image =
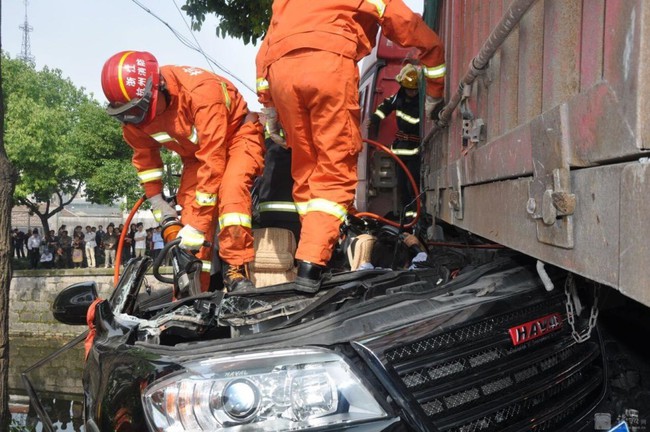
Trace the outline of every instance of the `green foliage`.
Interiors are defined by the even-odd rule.
[[[94,101],[87,101],[80,106],[81,112],[79,120],[79,127],[75,129],[73,139],[77,144],[71,150],[77,163],[77,169],[82,173],[85,186],[85,196],[88,201],[96,203],[109,203],[126,195],[129,202],[134,202],[142,193],[135,169],[130,162],[132,155],[132,149],[123,141],[121,128],[118,122],[106,114],[104,108]]]
[[[218,37],[229,36],[242,39],[245,44],[252,43],[254,44],[265,35],[266,30],[270,21],[272,0],[187,0],[182,8],[192,19],[192,25],[195,30],[200,29],[205,20],[206,14],[216,14],[220,19],[215,32]]]
[[[163,148],[161,151],[161,156],[165,167],[165,171],[163,179],[163,183],[166,188],[166,195],[170,196],[174,196],[176,193],[180,184],[180,175],[183,169],[183,165],[179,155],[167,149]]]
[[[123,196],[137,197],[141,192],[135,171],[130,162],[132,151],[123,141],[120,124],[109,117],[99,103],[85,94],[83,89],[77,89],[70,80],[62,77],[62,71],[45,68],[39,71],[18,59],[12,59],[2,54],[2,71],[5,100],[5,145],[9,159],[19,172],[19,178],[14,195],[14,202],[27,205],[40,216],[40,209],[44,203],[50,216],[61,208],[50,209],[49,203],[56,207],[60,202],[49,202],[53,196],[74,196],[82,185],[86,185],[86,197],[91,202],[107,204]]]

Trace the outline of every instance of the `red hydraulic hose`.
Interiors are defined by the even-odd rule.
[[[132,209],[125,223],[124,228],[120,234],[120,238],[118,244],[118,248],[116,252],[114,272],[114,280],[113,282],[115,288],[119,280],[119,274],[121,262],[122,249],[125,238],[131,222],[134,216],[139,208],[144,202],[146,200],[146,196],[143,195],[135,204]]]
[[[405,172],[413,188],[415,197],[417,197],[416,202],[416,216],[412,221],[405,225],[400,225],[399,223],[389,220],[370,212],[361,212],[354,215],[357,217],[369,217],[378,220],[383,223],[399,228],[410,229],[415,225],[420,217],[421,211],[421,206],[419,196],[419,188],[410,171],[401,159],[388,148],[379,142],[368,139],[364,139],[365,142],[390,155],[395,161]]]

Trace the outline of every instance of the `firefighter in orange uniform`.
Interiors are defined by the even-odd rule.
[[[379,123],[394,111],[396,119],[397,129],[394,141],[391,145],[391,151],[402,160],[419,186],[420,180],[421,157],[419,153],[420,137],[419,77],[416,67],[411,64],[406,64],[395,78],[400,85],[398,92],[384,99],[369,119],[368,136],[374,140],[378,134]],[[399,193],[402,208],[406,217],[415,217],[414,204],[416,198],[410,182],[405,171],[397,167],[397,189]]]
[[[426,114],[430,114],[435,106],[442,101],[445,70],[443,46],[438,36],[414,13],[400,0],[274,0],[270,27],[257,55],[257,92],[267,117],[266,127],[271,136],[278,133],[278,120],[287,132],[287,143],[292,152],[293,196],[302,219],[301,236],[296,255],[298,261],[297,288],[307,292],[316,292],[320,288],[324,267],[328,263],[339,234],[339,227],[353,203],[357,181],[357,158],[362,146],[358,86],[359,82],[357,62],[369,53],[374,44],[380,26],[385,36],[403,46],[418,48],[424,76],[427,80]]]
[[[162,196],[163,164],[160,153],[162,145],[181,156],[184,167],[176,200],[182,206],[181,221],[184,225],[177,235],[181,238],[180,247],[190,250],[198,250],[197,257],[203,261],[202,290],[208,291],[212,252],[212,248],[204,246],[205,241],[211,242],[219,224],[219,254],[222,260],[224,284],[229,291],[253,288],[248,271],[248,264],[254,257],[251,227],[251,204],[250,191],[255,177],[261,174],[264,158],[263,129],[256,116],[248,111],[246,103],[235,87],[224,78],[199,68],[186,66],[159,66],[154,56],[148,52],[122,51],[108,59],[102,70],[102,88],[109,102],[107,112],[122,123],[124,139],[134,150],[132,161],[158,222],[178,215]]]

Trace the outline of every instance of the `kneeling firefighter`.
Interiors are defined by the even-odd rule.
[[[224,78],[200,68],[187,66],[159,66],[155,57],[148,52],[124,51],[111,56],[104,65],[102,72],[102,87],[109,104],[107,112],[122,123],[124,139],[134,150],[132,161],[158,222],[178,217],[175,210],[163,197],[163,164],[160,153],[161,147],[174,151],[181,157],[184,166],[176,199],[181,208],[181,221],[184,226],[178,233],[181,248],[198,251],[196,257],[202,261],[201,290],[208,291],[210,279],[212,243],[218,223],[219,255],[222,261],[224,286],[230,291],[253,288],[249,275],[248,265],[254,257],[251,223],[251,203],[250,192],[254,179],[262,172],[264,159],[263,128],[255,115],[249,112],[246,103],[234,85]]]

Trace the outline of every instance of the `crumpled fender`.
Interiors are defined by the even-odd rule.
[[[86,318],[89,330],[84,343],[85,355],[84,359],[87,360],[88,356],[96,335],[96,328],[95,319],[96,309],[99,303],[105,300],[101,298],[97,298],[91,304],[88,309]]]

